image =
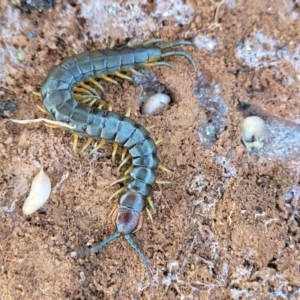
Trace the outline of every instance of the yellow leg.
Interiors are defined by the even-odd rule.
[[[132,155],[128,154],[123,161],[122,161],[117,170],[118,171],[128,162],[131,157],[131,156]]]
[[[76,156],[77,154],[77,148],[78,140],[79,136],[76,134],[74,134],[73,150],[73,152]]]
[[[105,80],[114,84],[115,85],[122,91],[122,88],[119,83],[115,80],[105,75],[103,75],[99,77]]]
[[[112,159],[113,164],[115,161],[115,156],[118,148],[118,144],[114,143],[113,144]]]
[[[80,85],[81,86],[92,93],[93,94],[97,96],[99,99],[100,97],[95,89],[94,89],[88,85],[83,82],[81,82]]]
[[[126,75],[121,73],[122,72],[116,72],[113,74],[123,79],[127,80],[132,83],[134,83],[134,80],[130,77]]]
[[[100,83],[95,80],[95,79],[92,78],[87,80],[92,83],[98,88],[102,91],[104,97],[106,98],[106,94],[104,89]]]
[[[156,179],[155,183],[160,184],[172,184],[172,182],[170,181],[164,181],[157,179]]]
[[[162,139],[155,141],[155,145],[158,145],[164,141],[163,137]]]
[[[133,165],[131,165],[124,173],[124,175],[128,175],[132,170],[133,169]]]
[[[44,113],[46,113],[46,110],[44,106],[39,104],[37,106],[39,110],[43,112]]]
[[[112,195],[109,199],[108,201],[110,201],[125,190],[125,188],[123,187],[121,188],[114,193]]]
[[[116,40],[112,40],[110,44],[110,47],[108,48],[113,49],[116,45]]]
[[[93,99],[93,101],[92,99],[90,103],[87,104],[92,107],[99,99]]]
[[[151,222],[152,223],[153,223],[153,219],[150,211],[147,207],[146,210],[146,211],[149,218]]]
[[[125,112],[125,116],[128,117],[130,117],[131,112],[131,108],[129,107],[127,107]]]
[[[81,153],[85,151],[92,142],[93,140],[93,138],[88,138],[87,142],[85,144],[81,150]]]
[[[151,196],[148,196],[147,199],[147,201],[152,210],[154,210],[154,207]]]
[[[112,106],[109,102],[108,105],[108,109],[106,110],[111,111],[112,111]]]
[[[123,177],[115,181],[111,184],[109,185],[112,186],[116,184],[124,181],[130,178],[130,176],[126,175],[128,176],[123,176]]]
[[[105,145],[106,141],[105,143],[105,140],[102,139],[90,153],[90,155],[94,153],[104,145]]]
[[[138,76],[146,78],[144,77],[147,77],[143,74],[132,68],[133,69],[129,69],[130,72]]]
[[[41,92],[32,92],[32,94],[41,98],[42,96]]]
[[[74,56],[78,54],[78,53],[75,49],[71,49],[67,51],[69,57],[70,56]]]
[[[74,88],[74,92],[83,93],[89,95],[93,95],[90,91],[84,88],[81,88],[77,86]]]
[[[126,156],[128,149],[125,148],[122,153],[121,158],[121,162],[123,162]]]
[[[149,131],[156,127],[156,125],[151,125],[145,128],[147,129],[145,130]]]
[[[168,173],[173,173],[173,172],[165,167],[161,164],[159,164],[158,167],[159,169]]]
[[[93,99],[94,98],[89,97],[87,98],[86,98],[80,101],[80,102],[84,104],[88,104],[88,106]]]
[[[75,99],[83,103],[83,102],[87,102],[92,100],[93,99],[99,99],[98,97],[91,94],[86,95],[78,94],[74,93],[74,95]]]

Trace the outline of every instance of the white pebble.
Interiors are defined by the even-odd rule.
[[[247,148],[251,148],[250,147],[259,149],[263,147],[263,144],[264,146],[263,140],[266,136],[267,132],[267,127],[265,121],[259,117],[255,116],[251,116],[246,118],[242,121],[241,128],[241,129],[243,140]]]
[[[169,96],[165,94],[160,93],[156,93],[158,94],[153,95],[146,100],[145,101],[143,104],[142,109],[142,114],[151,115],[155,114],[157,112],[165,106],[170,103],[171,100]]]
[[[31,187],[30,193],[29,195],[25,201],[23,207],[23,212],[25,215],[29,215],[35,212],[43,206],[49,198],[51,190],[51,182],[47,174],[41,168],[41,171],[37,174],[33,180]]]

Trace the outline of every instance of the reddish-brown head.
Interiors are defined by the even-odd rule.
[[[118,232],[125,234],[129,234],[134,232],[138,230],[142,227],[144,214],[144,210],[146,206],[146,198],[140,194],[134,191],[130,190],[126,190],[121,196],[119,200],[119,205],[116,209],[113,215],[113,219],[116,225]]]

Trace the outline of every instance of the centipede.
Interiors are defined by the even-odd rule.
[[[61,63],[51,68],[41,86],[43,109],[51,119],[59,124],[65,124],[74,133],[74,151],[76,151],[78,136],[88,138],[86,145],[90,144],[93,140],[99,141],[96,149],[107,143],[113,143],[113,160],[119,145],[123,147],[127,154],[123,156],[121,166],[131,159],[131,164],[124,176],[115,182],[122,182],[122,187],[112,197],[119,197],[118,201],[111,213],[111,217],[116,229],[114,233],[97,245],[90,248],[84,248],[80,253],[86,256],[93,253],[97,253],[110,242],[122,236],[143,260],[151,284],[151,272],[147,258],[131,235],[142,228],[146,212],[151,217],[148,207],[153,207],[151,196],[151,188],[157,181],[157,169],[166,169],[159,163],[156,144],[149,134],[147,129],[130,118],[129,114],[121,115],[112,111],[110,106],[105,109],[102,102],[96,106],[98,97],[92,85],[101,90],[105,96],[105,92],[99,80],[106,80],[118,86],[118,82],[109,76],[117,76],[126,80],[132,80],[127,74],[131,73],[141,75],[136,69],[153,66],[162,66],[173,67],[170,63],[164,61],[165,57],[182,56],[196,69],[195,63],[191,56],[183,50],[178,50],[176,46],[193,46],[192,42],[185,40],[177,40],[170,42],[164,42],[160,39],[153,39],[142,44],[92,51],[86,51],[77,55],[68,57],[62,60]]]

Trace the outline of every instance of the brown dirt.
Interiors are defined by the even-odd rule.
[[[299,2],[291,1],[243,1],[226,1],[221,5],[216,19],[220,26],[212,27],[217,6],[208,0],[202,1],[190,0],[185,2],[193,11],[187,10],[188,21],[180,23],[180,19],[150,14],[157,10],[156,1],[123,1],[118,10],[112,10],[117,5],[103,8],[105,23],[105,36],[97,36],[88,28],[89,20],[82,16],[83,2],[60,0],[51,11],[27,13],[11,5],[18,1],[1,1],[0,8],[1,23],[1,63],[0,176],[0,299],[294,299],[300,299],[300,229],[299,202],[300,192],[298,152],[292,157],[265,159],[266,155],[249,153],[241,142],[239,125],[244,112],[240,110],[240,102],[246,102],[270,119],[275,118],[298,125],[300,118],[299,89],[300,68],[297,64],[297,47],[299,43]],[[124,45],[137,31],[139,40],[146,40],[154,36],[160,36],[165,40],[208,37],[217,40],[218,46],[215,50],[186,48],[198,66],[198,73],[183,58],[173,57],[168,60],[176,67],[176,71],[165,68],[152,68],[161,83],[166,86],[172,97],[172,105],[158,116],[142,116],[135,102],[142,89],[123,82],[124,91],[120,92],[110,84],[105,84],[108,100],[117,112],[122,113],[128,105],[133,108],[132,118],[146,126],[153,124],[157,126],[150,132],[155,139],[164,138],[164,143],[159,146],[159,157],[162,163],[174,172],[170,175],[159,171],[159,177],[174,182],[171,186],[153,186],[153,197],[155,207],[153,224],[146,222],[142,230],[135,234],[134,238],[149,259],[153,277],[152,292],[147,285],[147,276],[143,263],[123,239],[114,241],[98,254],[84,258],[72,257],[71,253],[89,244],[95,245],[115,230],[108,216],[114,205],[106,200],[118,188],[109,184],[121,176],[110,159],[111,146],[106,146],[96,155],[75,157],[72,152],[72,133],[59,129],[50,129],[39,124],[22,126],[11,123],[8,118],[31,119],[44,116],[36,106],[42,101],[31,93],[38,90],[46,72],[65,57],[70,49],[81,51],[92,47],[105,48],[111,38]],[[29,191],[32,180],[41,166],[45,167],[54,187],[64,176],[68,176],[52,194],[45,208],[29,217],[22,215],[22,205]],[[200,79],[206,82],[212,99],[223,102],[229,108],[222,116],[226,123],[217,134],[216,140],[210,148],[203,147],[198,135],[199,126],[215,115],[209,101],[203,106],[203,98],[194,90],[201,89],[203,83]],[[263,45],[267,50],[287,48],[282,56],[272,53],[263,57],[263,67],[254,66],[236,56],[237,48],[254,39],[257,31],[277,41],[275,46],[270,43],[254,45],[253,52]],[[151,21],[138,29],[134,18],[126,18],[126,13],[136,4]],[[294,63],[287,57],[285,53],[296,53]],[[123,32],[113,24],[128,26]],[[220,92],[212,92],[217,86]]]

